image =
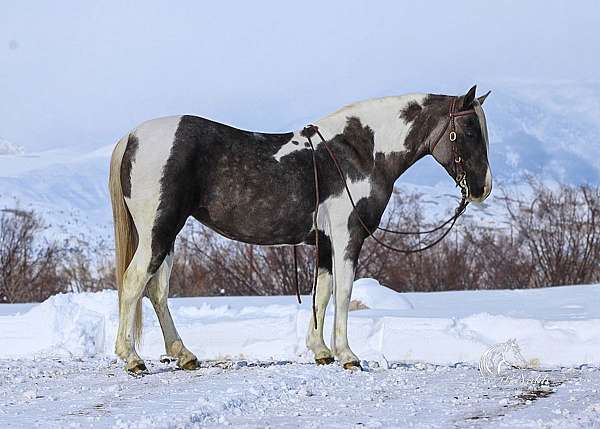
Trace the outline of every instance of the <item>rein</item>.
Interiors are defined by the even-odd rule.
[[[458,148],[455,118],[476,113],[473,109],[456,112],[456,97],[453,97],[450,104],[448,119],[443,129],[430,147],[431,154],[448,129],[450,130],[448,135],[452,151],[454,170],[454,179],[461,190],[462,199],[451,217],[435,228],[424,231],[400,231],[377,227],[372,231],[366,224],[359,213],[343,172],[337,159],[327,142],[316,125],[309,125],[304,128],[301,133],[307,140],[311,149],[315,186],[315,210],[313,220],[313,226],[315,230],[315,240],[316,252],[312,291],[312,299],[314,325],[317,330],[316,291],[318,277],[319,255],[319,238],[317,222],[319,203],[319,190],[318,171],[314,146],[311,137],[316,134],[320,139],[330,158],[333,162],[340,178],[343,183],[353,209],[362,228],[375,242],[387,249],[404,254],[412,254],[425,251],[440,243],[450,232],[458,219],[465,211],[468,204],[469,193],[463,159]],[[434,233],[449,225],[442,235],[432,242],[422,247],[409,249],[403,249],[392,246],[377,238],[373,233],[378,230],[389,233],[403,235],[421,235]],[[301,303],[298,277],[296,245],[294,248],[294,264],[296,292],[299,303]]]

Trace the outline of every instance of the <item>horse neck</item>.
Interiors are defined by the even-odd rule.
[[[375,163],[373,174],[385,175],[388,180],[394,181],[405,171],[419,159],[428,153],[425,140],[417,145],[407,145],[406,141],[411,128],[411,122],[405,119],[403,112],[416,102],[420,107],[428,94],[410,94],[406,95],[374,99],[351,104],[315,122],[326,140],[344,132],[349,118],[358,118],[363,127],[369,127],[372,131],[374,136],[373,149],[373,156]]]

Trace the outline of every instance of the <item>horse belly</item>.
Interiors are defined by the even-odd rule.
[[[220,176],[219,185],[207,190],[206,197],[194,215],[200,221],[229,238],[253,244],[271,245],[288,244],[296,244],[304,241],[312,228],[312,217],[314,203],[310,204],[310,199],[297,185],[286,180],[264,177],[258,180],[241,173],[225,177]]]

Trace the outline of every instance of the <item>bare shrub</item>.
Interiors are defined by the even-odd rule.
[[[56,293],[61,291],[62,284],[57,267],[60,260],[59,256],[60,250],[56,244],[47,242],[39,237],[40,233],[44,230],[44,225],[40,218],[31,211],[25,211],[24,210],[3,210],[0,214],[0,302],[22,302],[41,301]]]
[[[588,186],[564,186],[550,187],[532,181],[533,199],[506,193],[499,197],[506,207],[506,225],[502,228],[490,228],[462,219],[446,239],[428,251],[410,255],[398,254],[382,247],[369,237],[365,242],[357,268],[357,276],[374,278],[393,289],[400,291],[441,291],[448,290],[529,288],[559,285],[600,282],[600,221],[600,188]],[[106,250],[102,242],[95,248],[85,241],[71,240],[60,245],[42,239],[45,228],[41,219],[31,212],[16,210],[6,210],[0,214],[0,302],[17,302],[40,301],[55,293],[96,291],[115,287],[113,261],[102,256]],[[255,295],[294,295],[295,291],[292,249],[288,247],[265,247],[249,245],[225,239],[197,222],[190,222],[178,240],[170,288],[170,296]],[[408,231],[422,230],[431,227],[425,220],[421,195],[395,191],[382,225],[387,228]],[[298,246],[299,283],[302,294],[311,293],[315,248]],[[411,248],[423,246],[435,237],[408,236],[376,233],[386,242],[396,247]]]
[[[463,228],[463,234],[464,246],[470,248],[474,263],[473,269],[477,280],[474,289],[503,289],[528,288],[533,286],[532,280],[534,275],[533,262],[519,241],[514,236],[512,232],[504,232],[496,230],[489,230],[479,227],[473,228]]]
[[[563,185],[555,188],[531,181],[533,200],[522,197],[501,197],[507,211],[507,224],[505,228],[489,229],[471,222],[461,222],[446,240],[426,252],[408,255],[397,254],[381,247],[371,239],[366,241],[358,269],[359,276],[373,276],[395,290],[408,291],[438,291],[443,290],[527,288],[596,282],[600,281],[600,224],[598,218],[600,211],[600,188],[585,185],[575,186]],[[393,229],[406,230],[426,228],[422,223],[422,209],[419,196],[402,197],[396,194],[394,205],[387,222]],[[384,241],[397,247],[411,248],[421,244],[417,239],[386,234]]]
[[[531,201],[511,198],[505,194],[504,199],[511,223],[531,262],[533,274],[531,281],[533,287],[599,282],[600,270],[598,264],[600,253],[600,189],[586,185],[572,186],[562,185],[555,189],[532,181],[531,184],[535,198]]]
[[[403,291],[431,291],[476,288],[477,284],[473,269],[474,261],[471,255],[472,251],[462,238],[459,227],[455,227],[454,231],[443,241],[429,250],[422,252],[410,254],[397,253],[384,248],[369,237],[364,244],[356,274],[361,277],[374,277],[394,290]],[[420,231],[430,229],[433,225],[424,222],[421,194],[403,194],[396,190],[390,205],[391,209],[386,217],[385,228],[401,231]],[[429,236],[387,234],[377,233],[378,238],[392,246],[403,249],[412,249],[424,247],[441,235],[444,231],[439,231]]]
[[[106,246],[102,242],[92,248],[89,243],[80,239],[65,241],[62,250],[63,259],[60,269],[60,277],[64,291],[81,292],[96,292],[105,289],[116,289],[116,284],[114,274],[114,261],[110,258],[105,257],[100,250]]]
[[[224,239],[208,229],[196,223],[190,223],[178,241],[177,250],[170,288],[171,296],[222,295],[282,295],[295,294],[295,287],[292,251],[290,247],[273,247],[255,246]],[[313,261],[313,248],[299,246],[297,250],[298,258],[299,283],[302,294],[310,293]]]

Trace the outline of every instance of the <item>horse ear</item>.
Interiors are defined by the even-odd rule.
[[[467,93],[464,97],[463,100],[463,104],[462,108],[464,109],[468,109],[472,107],[475,98],[476,90],[476,85],[474,85]]]
[[[479,100],[480,105],[484,105],[483,104],[485,100],[489,95],[491,92],[491,90],[490,89],[487,93],[479,97],[477,97],[478,102]]]

